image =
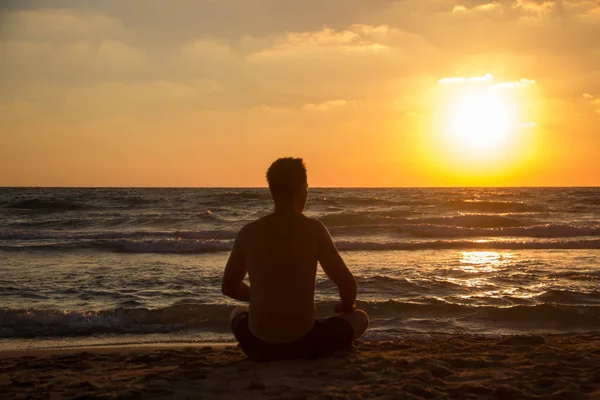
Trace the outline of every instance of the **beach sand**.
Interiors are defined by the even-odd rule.
[[[91,399],[119,398],[126,399],[148,398],[215,399],[452,399],[600,399],[600,333],[566,335],[485,337],[451,336],[426,339],[409,339],[391,342],[361,342],[353,349],[326,359],[259,363],[248,361],[236,346],[146,347],[124,347],[0,352],[0,397],[13,399],[38,398],[64,399],[68,398]]]

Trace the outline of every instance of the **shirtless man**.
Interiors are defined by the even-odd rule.
[[[284,158],[274,161],[267,173],[267,179],[275,205],[274,212],[243,227],[238,234],[224,272],[222,287],[223,294],[240,301],[249,302],[249,307],[236,307],[230,317],[231,328],[242,349],[250,359],[261,361],[297,358],[317,358],[351,346],[352,342],[363,334],[369,326],[369,318],[365,312],[355,308],[357,293],[357,283],[338,252],[326,227],[320,222],[302,215],[308,197],[306,168],[302,159]],[[322,320],[316,320],[314,300],[317,263],[319,263],[328,277],[338,286],[341,302],[335,306],[336,315]],[[248,272],[251,286],[242,281]]]

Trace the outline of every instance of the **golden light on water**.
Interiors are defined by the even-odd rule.
[[[512,258],[512,254],[508,253],[503,253],[492,251],[466,251],[461,253],[460,264],[460,269],[465,272],[479,273],[480,272],[492,272],[500,267],[504,266],[508,260]]]

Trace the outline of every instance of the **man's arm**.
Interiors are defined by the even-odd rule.
[[[250,300],[250,288],[243,280],[247,272],[244,251],[244,228],[242,228],[234,242],[233,248],[225,268],[222,283],[222,293],[227,296],[240,301],[249,302]]]
[[[326,274],[338,287],[344,313],[351,313],[355,307],[355,303],[357,295],[357,284],[356,280],[351,272],[347,267],[340,255],[335,245],[327,228],[321,223],[317,221],[318,237],[318,261]]]

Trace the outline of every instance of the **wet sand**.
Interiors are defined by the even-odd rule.
[[[600,399],[600,333],[566,335],[489,337],[451,336],[427,339],[409,339],[391,342],[358,343],[353,350],[324,359],[259,363],[248,361],[236,346],[109,347],[0,352],[0,398],[103,399],[115,398],[130,399],[164,398],[197,399],[512,399]]]

